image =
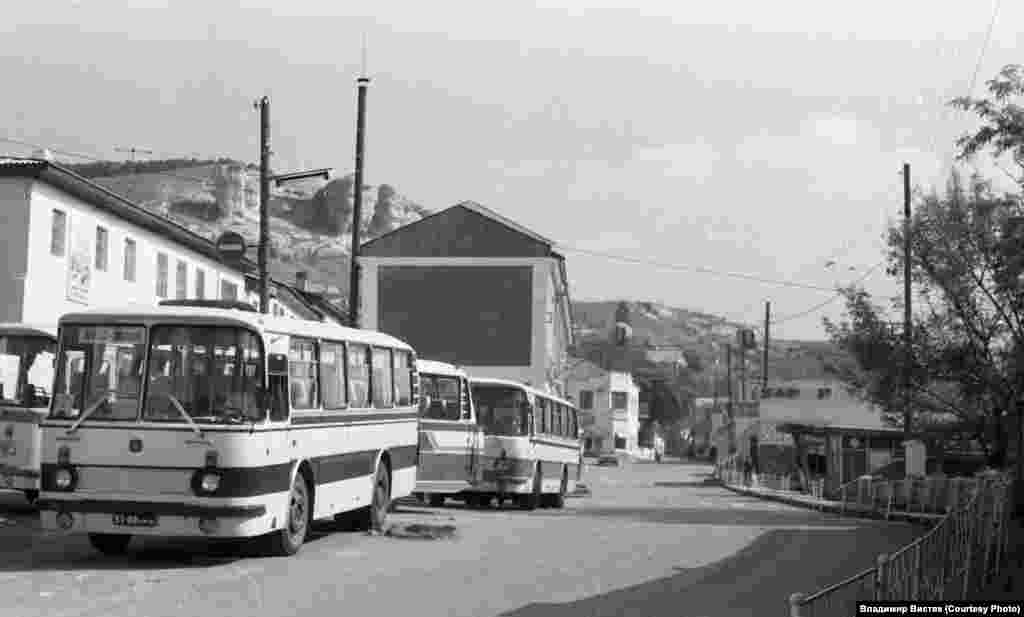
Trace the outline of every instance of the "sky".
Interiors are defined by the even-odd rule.
[[[467,199],[479,202],[557,242],[565,256],[573,299],[646,299],[758,324],[771,301],[773,338],[823,339],[822,317],[841,319],[843,305],[830,290],[856,280],[881,299],[901,294],[902,284],[884,273],[883,231],[902,214],[902,164],[910,163],[913,184],[926,190],[948,176],[955,138],[975,125],[971,118],[944,105],[955,96],[984,94],[984,83],[1007,63],[1024,63],[1024,3],[1002,0],[987,43],[996,1],[960,2],[927,0],[655,2],[450,2],[224,1],[43,0],[11,4],[0,22],[1,136],[113,160],[126,157],[117,148],[141,147],[161,156],[230,157],[258,161],[258,120],[252,101],[270,96],[274,171],[332,167],[345,174],[354,167],[356,79],[361,72],[364,40],[369,77],[365,181],[392,184],[401,194],[435,211]],[[723,272],[802,285],[771,284],[710,273]],[[977,167],[999,183],[1001,174],[982,159]]]

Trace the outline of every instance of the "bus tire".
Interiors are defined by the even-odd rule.
[[[133,536],[126,534],[90,533],[88,536],[90,543],[96,550],[105,555],[110,556],[116,556],[123,555],[127,552],[127,548]]]
[[[385,527],[391,499],[390,476],[386,464],[382,461],[378,463],[374,479],[371,502],[366,513],[362,526],[365,530],[374,531],[383,531]]]
[[[29,505],[35,505],[38,499],[40,490],[36,489],[27,489],[24,491],[24,495]]]
[[[559,492],[556,494],[551,496],[551,507],[557,509],[563,508],[565,504],[565,497],[567,493],[568,474],[567,467],[563,467],[562,477]]]
[[[268,538],[268,548],[270,553],[275,556],[290,556],[296,554],[304,542],[309,529],[310,515],[310,501],[309,488],[306,480],[302,472],[297,472],[290,492],[287,513],[283,528],[271,533]]]
[[[535,469],[533,481],[533,487],[530,494],[520,495],[520,505],[521,509],[529,511],[535,510],[542,503],[542,477],[540,464]]]

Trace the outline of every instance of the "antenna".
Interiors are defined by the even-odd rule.
[[[118,147],[114,151],[126,153],[130,153],[131,162],[135,163],[135,157],[136,153],[149,154],[151,155],[155,153],[151,150],[141,148],[133,147],[128,147],[124,148]]]

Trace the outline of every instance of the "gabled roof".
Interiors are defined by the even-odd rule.
[[[14,157],[0,157],[0,177],[21,177],[41,180],[117,217],[157,234],[238,271],[256,266],[246,258],[238,265],[230,264],[223,259],[217,249],[215,243],[170,220],[149,211],[106,188],[54,162],[43,159]]]
[[[456,208],[464,208],[507,227],[535,241],[545,245],[550,249],[554,246],[554,242],[536,233],[486,207],[474,201],[463,201],[442,210],[433,213],[416,221],[392,230],[360,245],[361,250],[383,239],[416,226],[426,221],[444,214]],[[561,258],[561,256],[552,252],[552,257]]]

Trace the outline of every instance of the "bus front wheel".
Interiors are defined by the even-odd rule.
[[[90,533],[88,536],[90,543],[96,550],[105,555],[112,556],[116,556],[125,554],[132,537],[131,535],[124,534]]]
[[[297,473],[289,497],[289,505],[284,527],[271,534],[269,538],[269,545],[270,553],[277,556],[291,556],[298,552],[305,539],[308,529],[310,515],[309,504],[309,489],[305,478],[301,473]]]

